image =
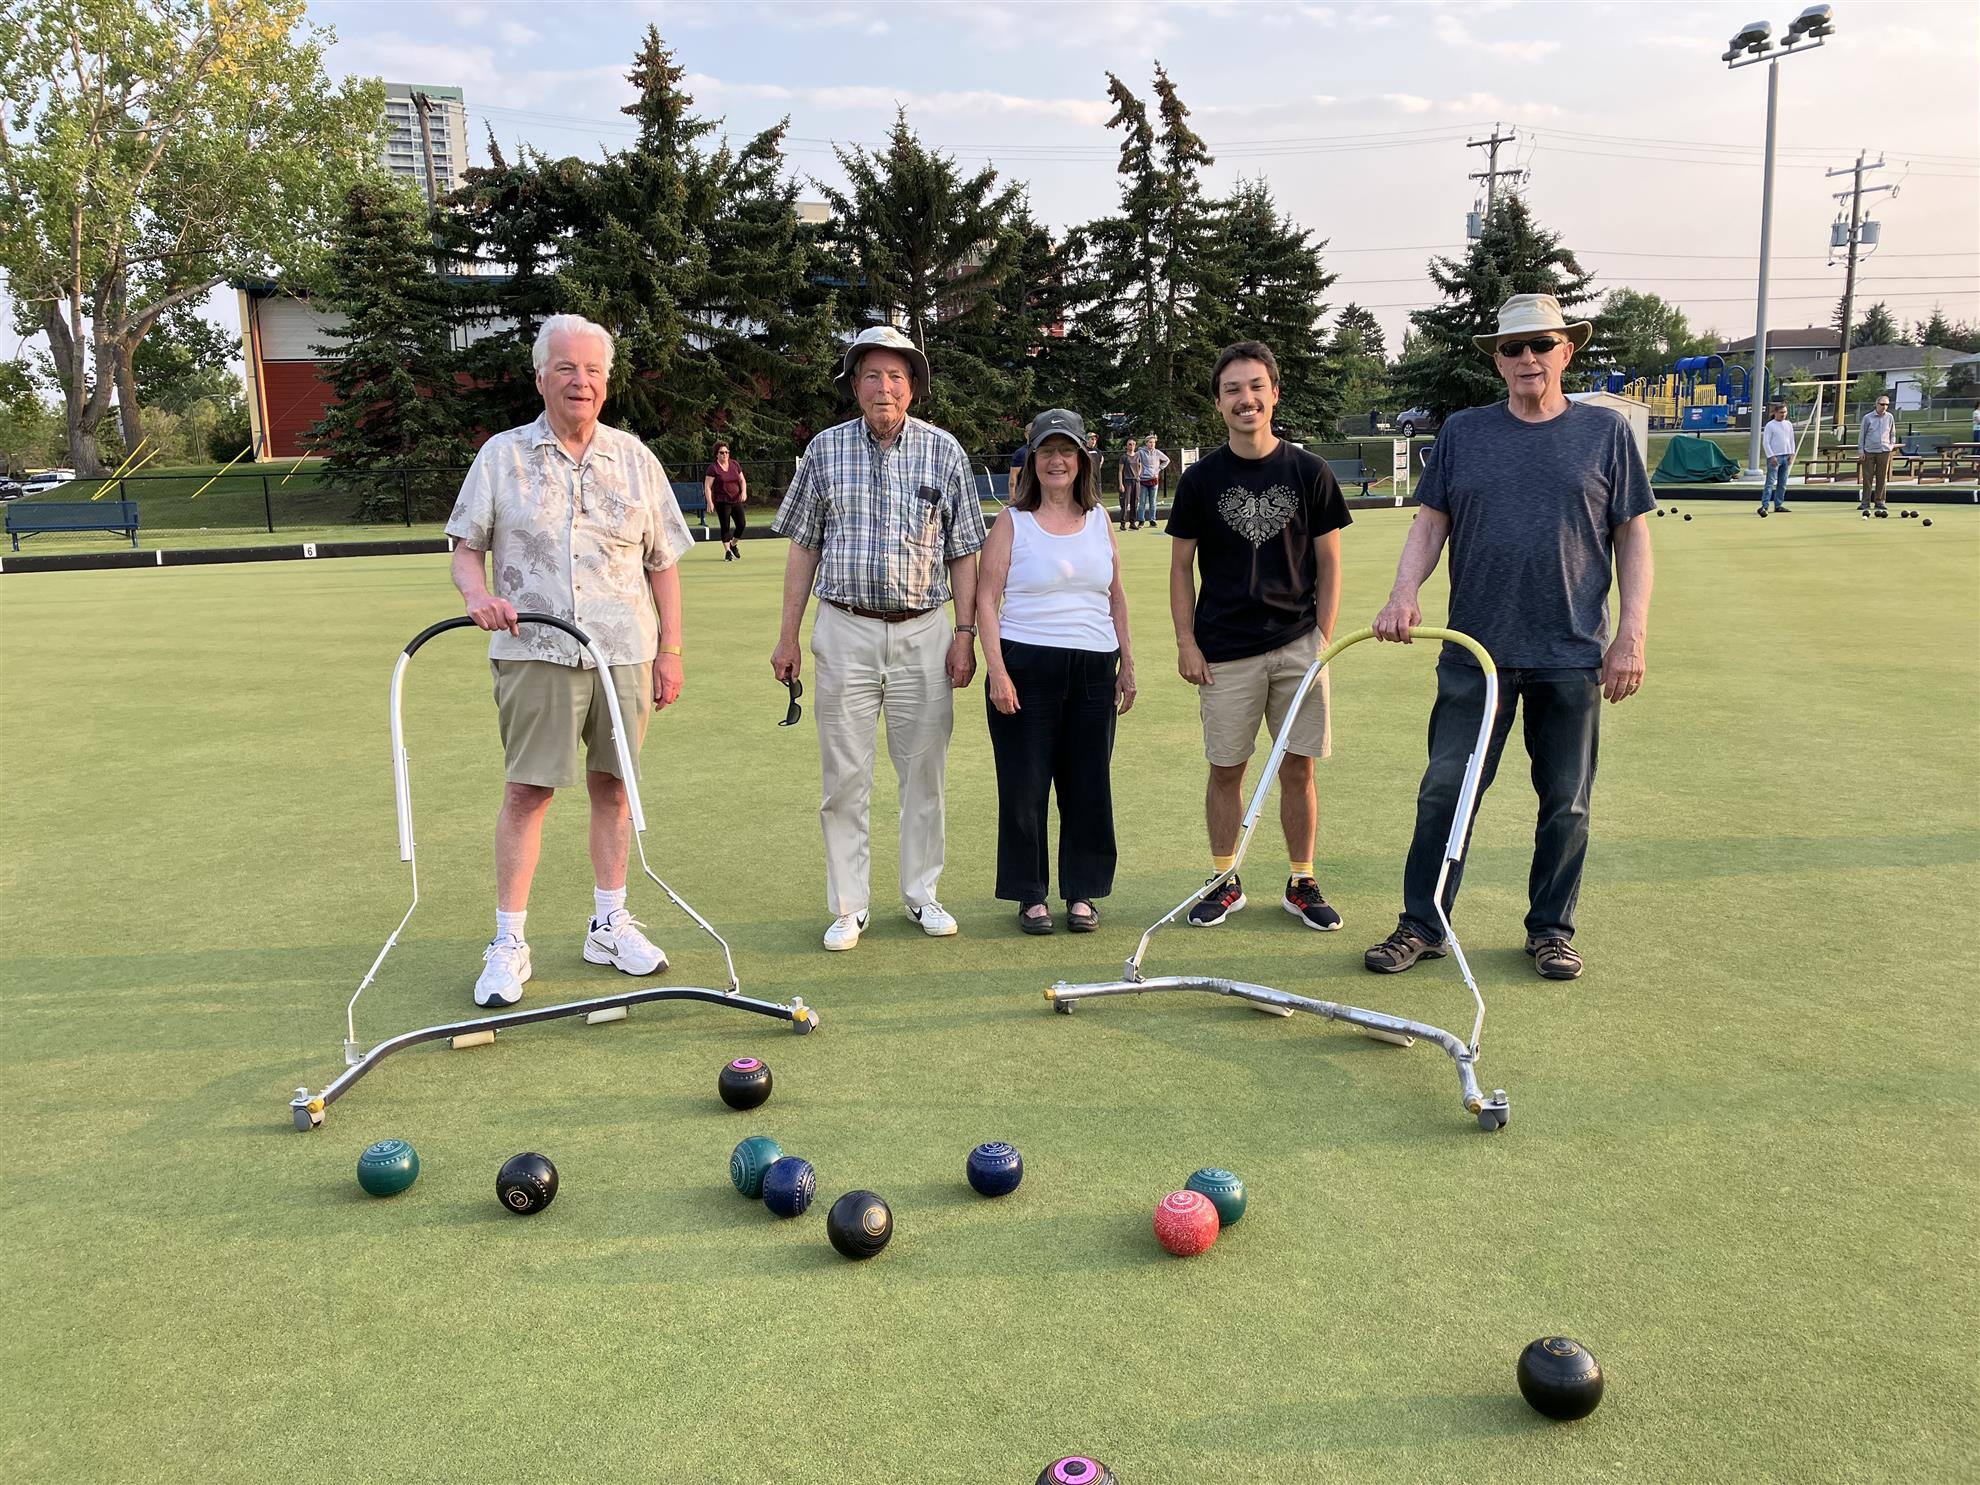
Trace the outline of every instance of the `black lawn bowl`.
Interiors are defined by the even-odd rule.
[[[1579,1343],[1566,1337],[1550,1336],[1533,1341],[1521,1352],[1517,1367],[1517,1383],[1528,1404],[1544,1416],[1561,1422],[1587,1417],[1601,1402],[1604,1390],[1603,1373],[1595,1358]]]
[[[834,1248],[845,1257],[856,1261],[874,1257],[888,1245],[893,1231],[893,1215],[887,1202],[873,1191],[860,1190],[847,1193],[836,1200],[827,1214],[827,1234]]]
[[[772,1074],[767,1064],[753,1057],[744,1057],[733,1060],[724,1067],[718,1077],[718,1092],[723,1102],[735,1110],[750,1110],[761,1106],[771,1095],[773,1084]]]
[[[1056,1460],[1045,1468],[1037,1478],[1035,1485],[1116,1485],[1116,1477],[1104,1463],[1084,1456],[1070,1456]]]
[[[498,1173],[497,1188],[498,1198],[506,1209],[519,1215],[533,1215],[545,1209],[555,1199],[559,1181],[557,1169],[548,1158],[538,1153],[526,1152],[514,1156],[505,1162]]]

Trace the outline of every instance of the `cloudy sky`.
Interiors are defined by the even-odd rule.
[[[485,130],[557,154],[595,155],[628,142],[626,67],[647,24],[655,24],[687,70],[698,110],[743,135],[789,116],[794,170],[835,179],[834,145],[880,141],[899,104],[926,142],[1024,181],[1035,213],[1056,228],[1103,213],[1118,199],[1105,76],[1112,69],[1145,97],[1153,63],[1165,64],[1216,157],[1212,187],[1262,175],[1295,219],[1326,240],[1334,307],[1351,299],[1374,309],[1398,344],[1408,310],[1426,302],[1425,259],[1460,249],[1486,151],[1464,147],[1499,123],[1517,132],[1499,163],[1528,169],[1530,204],[1611,285],[1627,283],[1681,303],[1695,326],[1737,336],[1752,333],[1767,68],[1728,71],[1719,58],[1731,33],[1759,14],[1784,31],[1800,0],[1719,4],[1301,4],[1270,0],[1181,3],[671,3],[667,0],[318,0],[310,14],[337,31],[332,71],[465,89],[478,159]],[[1860,292],[1910,322],[1941,304],[1955,319],[1980,317],[1980,5],[1836,0],[1837,35],[1821,50],[1782,63],[1771,325],[1826,324],[1843,279],[1826,255],[1840,181],[1824,178],[1866,149],[1901,194],[1874,207],[1884,246],[1866,265]]]

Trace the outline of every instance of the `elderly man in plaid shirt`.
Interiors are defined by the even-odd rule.
[[[884,710],[889,753],[899,782],[899,883],[908,914],[931,938],[954,935],[958,924],[935,897],[944,861],[944,795],[947,751],[953,727],[953,689],[968,687],[976,669],[974,610],[977,555],[987,534],[966,458],[955,437],[907,414],[913,400],[927,391],[930,370],[925,355],[901,332],[885,325],[865,330],[847,348],[838,377],[856,396],[862,415],[814,437],[772,527],[790,539],[779,640],[771,658],[775,677],[788,683],[801,673],[799,634],[809,596],[821,600],[812,638],[822,772],[828,906],[836,918],[823,937],[827,951],[855,948],[869,918],[869,810],[879,719]],[[955,624],[941,610],[953,602]]]

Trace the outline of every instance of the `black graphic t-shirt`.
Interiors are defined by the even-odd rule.
[[[1333,472],[1322,458],[1282,440],[1271,455],[1257,461],[1237,456],[1226,444],[1198,461],[1181,475],[1166,530],[1171,536],[1196,540],[1199,582],[1194,625],[1194,638],[1206,659],[1217,663],[1268,653],[1316,629],[1317,566],[1312,543],[1352,522]]]

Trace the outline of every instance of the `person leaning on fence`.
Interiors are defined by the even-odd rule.
[[[740,560],[739,543],[746,532],[745,503],[747,499],[747,480],[740,464],[734,460],[730,447],[726,442],[716,445],[713,461],[704,470],[704,498],[717,512],[725,561]]]
[[[1759,508],[1761,515],[1768,512],[1770,500],[1777,513],[1790,513],[1784,503],[1788,480],[1796,448],[1795,432],[1785,403],[1775,403],[1770,406],[1768,422],[1764,425],[1762,438],[1763,454],[1767,461],[1766,476]]]
[[[1895,451],[1895,421],[1890,410],[1890,397],[1878,396],[1873,410],[1861,419],[1859,434],[1859,512],[1867,519],[1873,507],[1878,517],[1887,517],[1886,491]]]
[[[1568,401],[1560,382],[1572,355],[1593,334],[1590,322],[1566,323],[1555,296],[1522,293],[1501,306],[1497,332],[1473,337],[1508,386],[1507,401],[1456,413],[1445,423],[1417,493],[1419,510],[1406,538],[1390,597],[1372,624],[1378,639],[1405,643],[1422,620],[1418,595],[1449,539],[1449,627],[1480,641],[1496,663],[1500,691],[1478,793],[1489,789],[1518,710],[1539,806],[1531,861],[1525,949],[1543,978],[1563,980],[1579,977],[1583,960],[1571,943],[1587,848],[1601,701],[1621,702],[1643,686],[1653,564],[1646,516],[1657,504],[1629,425],[1613,410]],[[1415,826],[1404,870],[1403,910],[1394,933],[1363,955],[1368,970],[1394,974],[1445,951],[1434,891],[1485,698],[1484,673],[1467,650],[1448,643],[1441,654]],[[1442,911],[1452,912],[1463,874],[1461,861],[1446,878]],[[1613,640],[1607,634],[1612,562],[1620,609]]]
[[[601,327],[576,315],[552,315],[541,326],[531,355],[545,410],[533,423],[494,435],[477,452],[445,530],[456,540],[451,573],[471,619],[492,634],[489,655],[507,779],[496,829],[497,927],[473,993],[477,1005],[516,1004],[533,970],[524,922],[546,814],[556,789],[586,784],[596,908],[582,946],[582,958],[640,976],[666,969],[667,959],[625,909],[630,826],[627,793],[613,745],[605,686],[611,685],[631,735],[626,741],[635,769],[651,710],[674,703],[683,687],[681,597],[677,562],[693,543],[662,465],[637,437],[600,423],[613,361],[613,338]],[[519,625],[518,609],[546,612],[575,624],[591,638],[610,671],[601,677],[571,637],[545,625]],[[493,553],[494,585],[491,592],[486,559]]]
[[[1112,523],[1098,500],[1096,460],[1077,414],[1055,408],[1034,419],[1031,450],[1008,509],[1000,513],[984,547],[976,595],[987,682],[986,706],[1000,794],[996,897],[1019,904],[1019,925],[1026,934],[1050,934],[1047,807],[1056,789],[1060,820],[1058,878],[1072,932],[1090,932],[1100,923],[1094,901],[1111,893],[1117,857],[1109,775],[1116,716],[1132,708],[1135,686],[1127,613]]]
[[[790,539],[779,639],[770,659],[778,681],[796,680],[802,667],[798,636],[811,593],[821,599],[812,637],[823,795],[820,813],[826,851],[826,896],[835,919],[823,938],[826,950],[853,949],[869,920],[869,812],[879,719],[885,715],[888,750],[899,782],[899,884],[908,915],[931,937],[954,935],[958,924],[936,898],[944,862],[946,761],[953,725],[953,690],[968,686],[976,669],[974,612],[977,557],[985,536],[982,511],[965,454],[953,436],[908,414],[930,383],[927,356],[909,339],[888,325],[862,331],[844,353],[838,378],[855,395],[862,415],[814,436],[772,526]],[[953,630],[941,608],[953,598],[956,620]]]

